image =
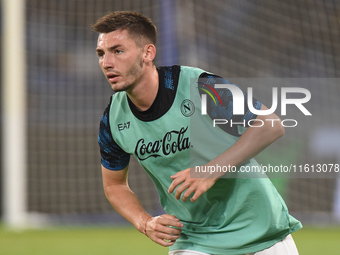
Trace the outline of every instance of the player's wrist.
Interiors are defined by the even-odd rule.
[[[145,221],[143,233],[148,237],[147,232],[147,226],[148,222],[152,219],[152,216],[148,217]]]
[[[136,228],[140,233],[145,234],[147,221],[152,218],[152,216],[148,214],[144,214],[144,212],[135,223],[136,224],[134,224]]]

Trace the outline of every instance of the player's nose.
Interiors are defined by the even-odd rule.
[[[102,63],[102,68],[107,69],[113,69],[114,67],[114,59],[111,55],[110,57],[110,54],[106,54],[103,56]]]

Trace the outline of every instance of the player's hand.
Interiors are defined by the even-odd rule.
[[[145,234],[152,240],[158,244],[159,244],[165,247],[168,247],[174,244],[175,242],[180,236],[182,230],[180,229],[183,227],[183,223],[180,222],[178,218],[172,215],[164,214],[164,215],[153,217],[146,222]]]
[[[190,168],[184,170],[179,172],[172,176],[171,177],[173,180],[168,190],[170,194],[177,188],[175,195],[176,199],[179,200],[183,191],[184,193],[181,199],[185,202],[186,202],[190,195],[194,193],[190,200],[191,202],[195,202],[199,197],[214,185],[218,178],[190,178]]]

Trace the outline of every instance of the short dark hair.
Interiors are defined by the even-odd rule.
[[[157,30],[156,27],[150,19],[136,12],[126,11],[118,11],[114,12],[111,12],[97,20],[97,22],[92,26],[92,30],[101,33],[109,33],[118,30],[127,30],[131,36],[140,36],[147,39],[153,44],[156,45]]]

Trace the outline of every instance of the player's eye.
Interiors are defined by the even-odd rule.
[[[120,54],[124,52],[123,51],[119,49],[116,49],[115,52],[116,54]]]
[[[97,52],[97,56],[100,58],[104,56],[104,53],[102,52]]]

